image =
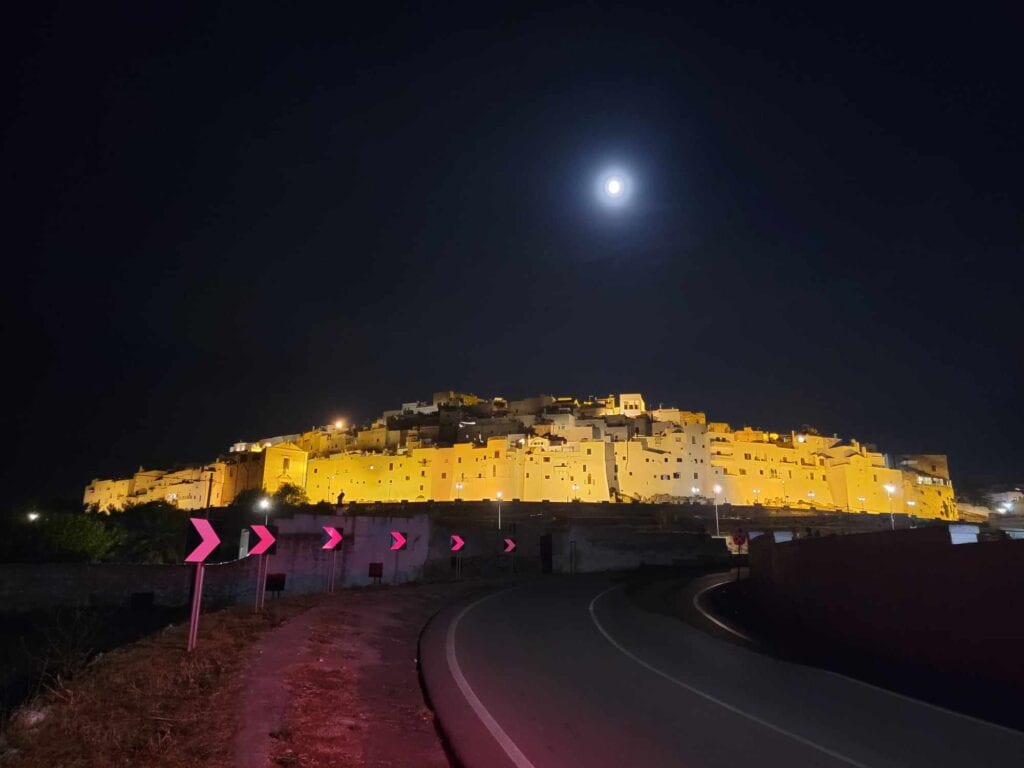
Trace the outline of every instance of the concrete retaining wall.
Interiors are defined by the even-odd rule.
[[[842,644],[921,668],[933,665],[967,676],[977,675],[1001,684],[1024,685],[1024,667],[1020,663],[1020,642],[1024,634],[1024,540],[954,544],[945,526],[910,530],[804,539],[778,543],[770,535],[757,538],[750,546],[751,579],[756,601],[782,625],[790,621],[810,638]]]
[[[550,538],[552,572],[560,573],[631,569],[644,565],[666,565],[728,555],[722,542],[691,531],[644,531],[643,527],[582,520],[567,526],[538,515],[504,522],[501,529],[485,504],[476,515],[461,516],[439,515],[441,523],[422,513],[399,516],[299,515],[278,520],[277,553],[268,556],[267,574],[285,574],[285,594],[320,593],[326,586],[332,557],[336,558],[336,587],[366,586],[374,582],[369,575],[370,563],[383,564],[382,584],[455,579],[456,560],[450,549],[452,533],[461,535],[466,543],[461,553],[462,577],[495,576],[505,573],[542,573],[545,564],[541,557],[544,539]],[[0,566],[0,610],[33,610],[69,605],[126,605],[134,592],[153,592],[155,605],[183,605],[188,602],[194,570],[191,565],[23,564]],[[208,602],[220,604],[252,601],[256,584],[256,558],[207,567],[204,594]],[[345,536],[335,555],[322,549],[323,526],[334,526]],[[226,544],[217,551],[232,557],[237,551],[238,529],[221,532]],[[407,538],[406,550],[391,552],[392,531],[401,531]],[[504,554],[506,536],[516,541],[514,554]]]

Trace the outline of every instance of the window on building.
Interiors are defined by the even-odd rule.
[[[591,448],[587,448],[586,450],[586,454],[589,455],[593,454],[592,453],[592,449]]]
[[[696,480],[698,479],[698,474],[699,473],[695,472],[693,474],[693,479]]]
[[[546,463],[550,462],[550,457],[544,457],[542,461]]]
[[[742,468],[739,469],[739,474],[742,475],[746,475],[746,469]]]
[[[446,473],[441,473],[441,479],[446,479],[447,475]]]
[[[284,457],[282,461],[283,463],[283,470],[284,472],[288,472],[290,468],[290,458],[286,457]]]
[[[750,460],[751,458],[751,454],[749,453],[744,453],[744,459],[746,460]]]
[[[675,479],[679,479],[680,477],[680,473],[678,472],[674,472],[673,474],[673,478]]]
[[[389,471],[393,471],[394,467],[394,463],[390,461],[389,466]]]

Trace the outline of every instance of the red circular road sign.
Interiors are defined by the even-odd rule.
[[[747,539],[746,533],[739,532],[735,532],[732,536],[732,543],[738,547],[746,543]]]

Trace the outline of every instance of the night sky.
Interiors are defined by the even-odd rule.
[[[591,3],[555,10],[434,4],[387,11],[201,4],[29,4],[6,16],[2,152],[5,210],[6,463],[1,497],[18,506],[53,495],[79,496],[88,480],[212,458],[236,440],[300,431],[341,416],[357,421],[447,387],[491,395],[645,393],[648,403],[703,410],[713,419],[783,430],[806,425],[879,444],[882,451],[948,452],[955,482],[1019,480],[1024,466],[1020,386],[1024,220],[1024,119],[1020,20],[1005,6],[917,7],[817,4],[772,11],[760,3],[717,2],[642,10]],[[625,170],[632,185],[629,203],[615,210],[599,204],[594,183],[612,166]]]

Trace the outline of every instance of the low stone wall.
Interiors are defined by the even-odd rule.
[[[153,605],[175,606],[188,604],[195,571],[194,566],[185,564],[165,565],[63,563],[59,564],[0,564],[0,611],[18,612],[77,606],[128,606],[134,594],[152,593]],[[255,562],[248,560],[208,566],[204,582],[204,600],[211,604],[231,604],[253,596],[256,576]]]

